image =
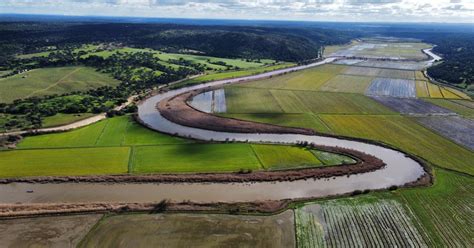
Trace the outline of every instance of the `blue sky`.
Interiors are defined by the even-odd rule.
[[[284,0],[217,0],[213,1],[201,0],[188,1],[178,0],[0,0],[0,13],[56,14],[63,15],[128,16],[156,17],[191,18],[253,19],[282,20],[333,21],[425,22],[455,22],[474,23],[474,0],[327,0],[298,0],[294,1]]]

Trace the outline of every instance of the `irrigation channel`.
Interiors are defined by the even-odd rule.
[[[319,197],[348,193],[356,190],[381,189],[396,185],[400,186],[416,180],[425,173],[421,165],[416,161],[401,152],[380,146],[356,141],[313,135],[283,134],[259,134],[218,132],[183,126],[169,121],[160,115],[156,107],[161,100],[192,90],[201,89],[211,86],[217,86],[244,81],[261,79],[293,71],[300,70],[332,62],[335,58],[328,58],[317,63],[274,71],[242,78],[217,81],[170,91],[150,97],[141,103],[138,111],[140,119],[151,128],[161,132],[203,140],[223,141],[227,140],[244,141],[259,143],[285,143],[294,144],[300,141],[305,141],[319,145],[342,147],[364,152],[383,160],[387,164],[384,168],[371,172],[356,175],[319,179],[276,182],[238,183],[149,183],[136,184],[132,183],[114,184],[86,183],[36,184],[20,183],[12,183],[0,186],[0,203],[71,203],[112,202],[133,203],[156,202],[165,199],[175,201],[216,202],[239,202],[261,200],[274,200]],[[27,193],[28,189],[35,193]]]

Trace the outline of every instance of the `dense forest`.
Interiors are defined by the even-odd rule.
[[[284,61],[302,61],[317,58],[320,50],[321,45],[346,43],[355,35],[347,32],[310,28],[253,27],[205,26],[158,24],[88,23],[40,23],[21,22],[17,23],[0,23],[0,64],[6,62],[8,55],[37,52],[51,46],[63,47],[69,45],[97,42],[119,42],[127,46],[157,49],[170,52],[178,52],[183,50],[192,51],[211,56],[233,58],[267,58]]]

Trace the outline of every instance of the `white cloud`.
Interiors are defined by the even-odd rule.
[[[293,1],[287,0],[194,0],[190,1],[178,0],[2,0],[0,4],[0,12],[7,13],[29,13],[79,15],[105,15],[128,16],[165,17],[196,18],[268,19],[312,20],[331,21],[401,21],[406,22],[415,21],[460,22],[474,22],[474,0],[297,0]]]

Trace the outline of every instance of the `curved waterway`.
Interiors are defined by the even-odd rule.
[[[229,140],[272,143],[296,143],[301,140],[320,145],[337,146],[357,150],[378,157],[386,163],[386,167],[376,171],[356,175],[335,177],[327,179],[301,180],[285,182],[234,183],[230,184],[218,183],[179,183],[169,184],[165,183],[131,184],[69,183],[57,184],[37,184],[15,183],[0,186],[0,203],[56,203],[63,202],[67,203],[106,202],[153,202],[165,199],[179,201],[189,200],[199,202],[227,202],[265,200],[275,200],[295,198],[321,197],[352,192],[353,190],[381,189],[396,185],[402,185],[416,180],[425,173],[421,165],[401,152],[375,145],[356,141],[320,136],[289,134],[253,134],[218,132],[188,127],[173,123],[162,117],[156,108],[157,103],[166,98],[192,90],[238,82],[246,80],[256,80],[292,71],[300,70],[332,62],[333,58],[308,65],[285,69],[242,78],[217,81],[166,92],[149,98],[138,106],[139,118],[151,128],[161,132],[204,140],[224,141]],[[27,193],[30,189],[34,193]]]

